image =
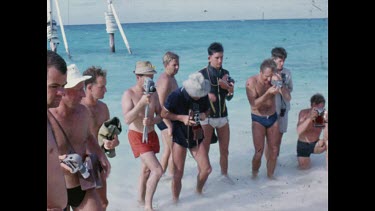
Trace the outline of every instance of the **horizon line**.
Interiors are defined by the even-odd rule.
[[[146,23],[144,24],[151,23],[174,23],[193,22],[205,22],[224,21],[260,21],[279,20],[303,20],[322,19],[327,19],[328,21],[328,17],[323,17],[319,18],[278,18],[260,19],[226,19],[208,20],[199,20],[181,21],[158,21],[140,22],[123,22],[120,24],[141,24]],[[103,22],[105,23],[95,23],[77,24],[64,24],[64,26],[69,26],[88,25],[104,25],[107,23]],[[56,24],[59,25],[61,24]]]

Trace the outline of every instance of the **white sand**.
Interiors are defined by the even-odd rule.
[[[219,181],[220,175],[218,144],[211,145],[210,158],[213,170],[206,184],[202,195],[195,194],[197,169],[195,160],[188,154],[186,160],[184,177],[182,181],[182,190],[180,196],[180,201],[177,206],[172,204],[171,181],[164,178],[159,182],[154,198],[153,206],[158,210],[201,210],[205,211],[218,210],[229,211],[242,210],[254,210],[259,211],[278,210],[297,211],[301,210],[308,211],[321,211],[328,210],[328,172],[325,167],[325,154],[311,155],[312,163],[311,169],[303,171],[297,169],[296,146],[297,135],[296,130],[296,121],[299,109],[308,107],[309,99],[295,98],[289,116],[289,124],[288,131],[283,138],[280,154],[275,172],[276,180],[269,180],[266,176],[265,160],[263,159],[259,174],[256,180],[251,179],[251,162],[254,151],[251,134],[250,115],[249,106],[243,97],[227,104],[230,110],[230,118],[231,136],[229,162],[229,175],[236,184],[232,185]],[[143,210],[136,204],[138,179],[140,168],[140,159],[134,158],[128,143],[126,131],[127,127],[125,124],[124,130],[120,137],[121,144],[117,150],[117,156],[110,160],[112,164],[112,172],[108,181],[108,197],[110,202],[108,211]],[[156,155],[160,157],[161,153]]]

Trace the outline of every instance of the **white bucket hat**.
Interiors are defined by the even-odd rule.
[[[75,64],[72,64],[67,67],[68,71],[67,72],[67,84],[63,87],[66,88],[71,88],[75,86],[79,83],[86,80],[91,78],[92,76],[87,75],[83,76],[80,72],[78,68]]]
[[[199,72],[197,72],[190,75],[189,76],[188,80],[187,80],[183,82],[183,86],[186,90],[188,94],[192,97],[201,97],[205,96],[209,93],[211,86],[210,87],[210,82],[206,79],[204,79],[204,76]]]

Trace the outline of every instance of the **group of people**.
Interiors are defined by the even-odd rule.
[[[68,66],[62,57],[53,51],[47,50],[47,210],[68,210],[71,208],[74,210],[106,210],[108,203],[106,192],[106,179],[110,173],[111,167],[110,163],[105,153],[105,150],[112,150],[120,144],[116,133],[112,139],[103,139],[103,145],[99,146],[97,136],[102,124],[109,119],[109,111],[107,105],[101,101],[106,91],[106,71],[98,67],[89,67],[82,75],[76,65],[72,64]]]
[[[220,155],[219,156],[222,180],[230,184],[234,184],[228,173],[228,163],[230,136],[228,112],[226,101],[230,101],[234,96],[234,81],[231,77],[229,71],[223,68],[224,49],[222,43],[214,42],[208,46],[208,63],[206,67],[193,73],[179,86],[175,77],[179,69],[179,55],[168,51],[163,57],[164,71],[154,84],[155,67],[148,61],[138,61],[133,72],[137,82],[123,93],[121,103],[124,122],[128,125],[128,140],[135,158],[141,157],[141,165],[138,188],[137,201],[147,210],[153,210],[152,201],[160,179],[164,176],[171,178],[172,200],[177,203],[181,192],[186,158],[188,149],[197,164],[198,169],[196,192],[202,194],[204,186],[212,170],[209,154],[210,145],[218,142]],[[53,181],[47,180],[47,210],[61,210],[69,206],[81,210],[105,210],[108,205],[106,194],[106,179],[112,167],[103,151],[116,148],[120,144],[117,136],[112,140],[104,140],[104,145],[99,145],[96,137],[102,124],[110,118],[108,107],[101,101],[106,91],[106,72],[99,67],[89,67],[82,76],[75,65],[70,69],[61,57],[51,51],[47,51],[47,151],[48,167],[47,176],[53,174]],[[264,60],[260,66],[259,74],[249,77],[246,83],[246,93],[251,108],[252,134],[255,152],[252,161],[252,178],[257,177],[264,152],[267,163],[267,177],[273,178],[282,138],[288,127],[288,115],[293,87],[291,71],[283,67],[287,54],[284,48],[278,47],[271,50],[271,58]],[[310,98],[311,108],[300,110],[297,127],[298,136],[297,147],[298,164],[301,169],[310,168],[310,153],[326,153],[328,167],[328,112],[325,108],[325,98],[320,94],[316,94]],[[84,178],[78,173],[73,173],[65,163],[61,161],[72,153],[78,153],[83,159],[95,154],[100,168],[99,178],[104,182],[94,188],[84,189],[81,182]],[[160,150],[159,138],[155,130],[155,124],[161,132],[163,151],[160,162],[156,155]],[[323,138],[319,139],[323,130]]]

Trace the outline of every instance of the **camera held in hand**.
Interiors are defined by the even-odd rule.
[[[61,161],[71,168],[71,173],[75,173],[79,171],[81,173],[82,177],[86,179],[87,178],[91,175],[90,174],[86,165],[86,163],[83,163],[82,160],[81,156],[79,154],[73,153],[75,154],[68,154],[66,158],[63,160]]]
[[[193,120],[197,123],[194,125],[199,125],[200,123],[200,115],[199,110],[197,111],[193,111]]]
[[[148,78],[145,78],[143,86],[144,90],[144,93],[147,94],[155,92],[156,90],[154,81],[150,78],[146,77]]]
[[[286,82],[286,74],[285,73],[281,73],[282,83],[285,84]]]
[[[316,108],[318,109],[314,109],[317,111],[318,115],[315,119],[314,122],[314,127],[325,127],[325,119],[324,121],[325,108]]]
[[[272,80],[271,83],[272,85],[276,85],[276,87],[281,88],[282,88],[283,84],[283,81],[281,80]]]
[[[232,86],[231,82],[232,83],[234,84],[235,82],[233,78],[229,76],[227,78],[227,82],[229,86]]]

